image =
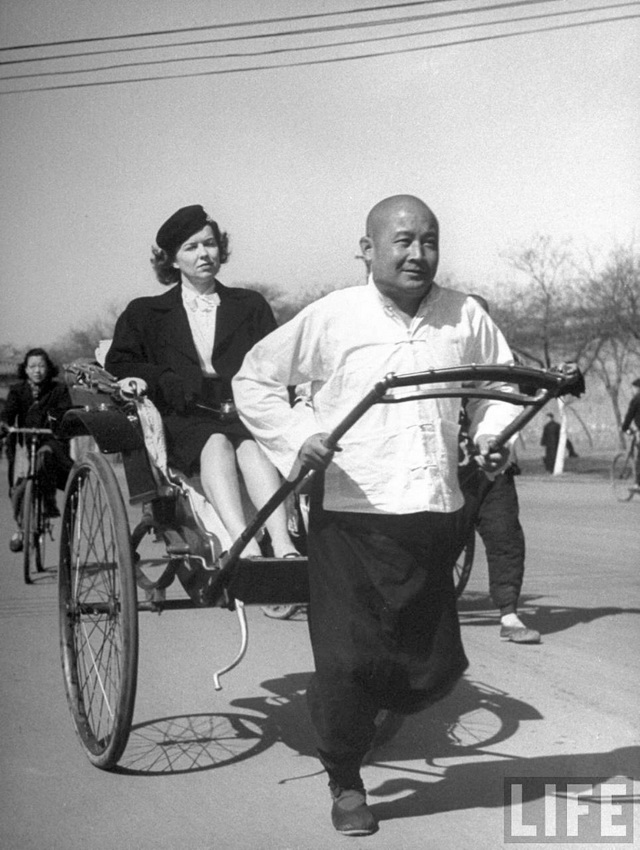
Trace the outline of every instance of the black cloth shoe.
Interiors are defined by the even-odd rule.
[[[354,836],[370,835],[376,832],[378,828],[377,822],[371,810],[366,804],[366,794],[364,789],[343,789],[339,787],[331,787],[333,802],[331,813],[331,817],[334,828],[343,835]]]
[[[9,543],[9,547],[12,552],[19,552],[23,550],[23,536],[22,532],[15,532],[10,539]]]

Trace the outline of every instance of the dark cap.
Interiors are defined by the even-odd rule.
[[[640,378],[636,378],[632,383],[632,386],[639,387],[640,387]]]
[[[192,205],[181,208],[165,221],[158,231],[156,237],[156,245],[170,255],[174,254],[181,245],[193,234],[204,228],[208,224],[212,226],[215,234],[219,233],[218,227],[205,211],[201,205]]]

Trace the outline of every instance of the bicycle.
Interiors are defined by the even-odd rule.
[[[32,563],[38,573],[44,572],[46,542],[47,537],[53,541],[52,523],[46,512],[42,490],[39,485],[36,464],[37,453],[44,437],[53,436],[53,431],[48,428],[9,427],[6,433],[24,437],[28,461],[27,474],[19,485],[22,489],[20,506],[17,519],[22,532],[23,544],[23,576],[25,584],[32,584],[30,570]]]
[[[614,496],[618,502],[629,502],[635,493],[640,493],[640,489],[636,483],[636,466],[638,462],[638,453],[640,449],[640,441],[638,435],[638,431],[634,429],[631,433],[631,441],[626,451],[618,453],[613,459],[611,467],[611,482]]]

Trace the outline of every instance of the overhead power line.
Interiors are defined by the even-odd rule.
[[[254,26],[264,24],[282,23],[315,18],[335,17],[340,16],[408,7],[431,5],[436,3],[451,2],[455,0],[412,0],[412,2],[406,2],[356,8],[331,12],[309,13],[302,15],[275,17],[255,20],[224,23],[133,33],[127,33],[108,36],[102,36],[7,46],[0,48],[0,51],[29,49],[77,44],[90,43],[165,35],[238,27]]]
[[[405,16],[393,18],[384,18],[357,22],[262,33],[191,40],[149,45],[136,45],[119,48],[113,48],[7,60],[0,60],[0,66],[73,58],[78,58],[108,54],[116,54],[209,44],[285,37],[314,34],[345,30],[354,30],[395,24],[410,23],[415,21],[458,16],[488,11],[532,5],[549,5],[553,3],[564,3],[566,0],[510,0],[510,1],[487,6],[470,7],[459,10],[433,12],[420,15]],[[176,29],[175,33],[183,32]],[[635,5],[631,3],[621,5]],[[167,30],[162,34],[168,34]]]
[[[257,65],[175,74],[158,75],[154,76],[42,86],[4,91],[0,95],[27,93],[127,84],[224,75],[316,65],[329,64],[420,52],[456,46],[502,40],[509,38],[592,26],[607,23],[612,23],[640,19],[640,12],[637,13],[585,21],[557,24],[547,27],[539,27],[465,39],[461,39],[424,46],[401,48],[391,50],[362,53],[355,55],[304,60],[278,64]]]
[[[257,56],[280,55],[288,53],[374,43],[385,41],[413,38],[423,35],[437,35],[447,32],[464,30],[549,19],[608,10],[621,7],[636,6],[640,4],[636,2],[625,2],[607,6],[602,5],[573,10],[542,13],[511,18],[503,18],[465,24],[458,24],[426,30],[417,30],[407,33],[384,35],[353,40],[334,41],[320,45],[316,44],[281,48],[275,48],[246,52],[231,52],[163,59],[118,63],[80,69],[25,73],[0,77],[1,81],[39,77],[63,76],[134,67],[144,67],[219,59],[251,58]],[[483,8],[492,10],[506,6],[522,5],[516,2]],[[410,20],[421,20],[425,15]]]

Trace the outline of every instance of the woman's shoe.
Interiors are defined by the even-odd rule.
[[[23,532],[15,532],[10,539],[9,547],[12,552],[19,552],[23,550]]]

